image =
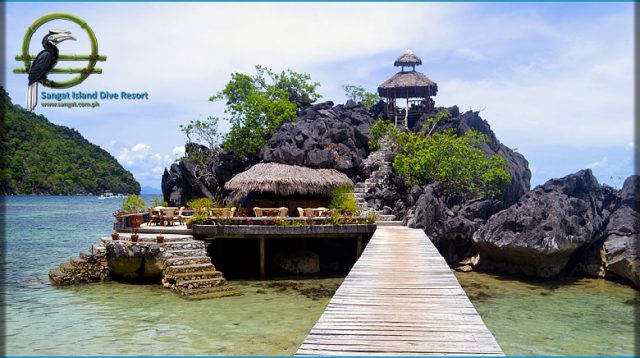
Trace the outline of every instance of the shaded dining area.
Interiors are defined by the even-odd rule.
[[[181,225],[185,224],[187,219],[193,217],[193,210],[186,207],[169,207],[158,206],[147,208],[148,214],[146,225],[149,226],[153,225],[160,226],[168,226]]]

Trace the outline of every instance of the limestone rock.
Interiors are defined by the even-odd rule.
[[[604,243],[606,266],[607,274],[619,277],[630,281],[640,288],[640,260],[638,240],[638,223],[640,223],[640,213],[638,212],[640,200],[640,176],[634,175],[626,179],[620,194],[620,207],[611,214],[605,232],[606,238]]]
[[[344,105],[333,106],[333,102],[329,101],[313,105],[305,109],[297,119],[293,122],[285,124],[270,138],[266,145],[260,152],[260,159],[266,162],[275,162],[292,165],[301,165],[317,168],[331,168],[336,169],[352,177],[361,176],[360,164],[368,152],[369,129],[376,118],[360,104],[356,104],[351,101]]]
[[[576,250],[586,248],[599,238],[600,228],[603,222],[602,205],[610,199],[610,194],[604,192],[590,170],[582,170],[560,179],[553,179],[538,187],[521,198],[518,203],[490,217],[486,224],[477,230],[473,236],[473,240],[481,256],[481,265],[485,266],[489,265],[509,272],[541,277],[550,277],[559,274],[565,267]]]
[[[299,248],[287,254],[279,255],[274,258],[274,265],[277,270],[286,273],[299,275],[312,274],[316,274],[320,272],[320,258],[318,254],[306,249]]]

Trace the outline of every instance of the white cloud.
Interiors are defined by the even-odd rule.
[[[608,161],[607,156],[603,157],[599,160],[585,165],[587,168],[594,169],[607,165]]]
[[[173,148],[172,153],[175,158],[184,156],[185,152],[185,150],[184,146],[177,146]]]
[[[117,160],[126,168],[132,171],[139,180],[147,180],[151,178],[159,179],[159,175],[163,173],[164,169],[170,165],[174,160],[170,154],[165,154],[154,151],[151,145],[143,143],[138,143],[134,145],[120,149],[116,156]]]
[[[462,47],[455,50],[455,53],[464,59],[472,61],[481,61],[486,59],[486,56],[470,48],[466,47]]]
[[[319,90],[326,100],[340,101],[343,97],[342,84],[359,84],[371,90],[395,72],[391,62],[408,47],[421,57],[425,65],[419,68],[439,84],[437,105],[458,105],[462,110],[487,108],[481,114],[491,125],[500,140],[509,146],[537,148],[561,144],[576,148],[614,146],[633,142],[633,26],[632,5],[600,5],[604,11],[566,13],[558,22],[556,4],[525,4],[515,7],[500,4],[462,3],[155,3],[151,6],[146,3],[73,3],[73,11],[90,23],[100,42],[100,52],[108,56],[108,61],[99,64],[104,74],[90,77],[82,86],[82,90],[149,91],[151,100],[143,102],[106,102],[91,112],[79,110],[38,109],[54,122],[75,127],[91,141],[107,144],[116,132],[119,143],[109,144],[119,161],[133,170],[136,178],[158,178],[152,173],[179,156],[183,137],[177,126],[199,116],[221,115],[222,105],[208,102],[207,97],[221,89],[234,71],[251,72],[254,64],[264,64],[279,70],[287,68],[309,73],[323,85]],[[19,47],[25,27],[44,12],[59,11],[60,4],[44,3],[36,5],[9,3],[7,13],[7,46],[15,50],[7,51],[9,70],[15,63],[12,58]],[[13,100],[24,97],[24,77],[7,75]],[[88,45],[80,35],[77,43],[66,43],[65,53],[83,53]],[[531,163],[540,174],[549,170],[547,163]],[[601,156],[584,155],[579,164]],[[402,21],[384,22],[392,13]],[[139,143],[124,148],[121,143]],[[617,161],[610,155],[610,165]]]

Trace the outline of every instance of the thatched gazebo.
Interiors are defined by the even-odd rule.
[[[334,169],[315,169],[306,167],[274,163],[258,163],[247,170],[236,175],[225,184],[224,188],[234,192],[239,196],[244,198],[241,206],[246,206],[250,212],[253,207],[289,207],[289,215],[295,215],[296,207],[309,207],[328,206],[332,189],[341,186],[353,186],[352,181],[344,174]]]
[[[408,126],[409,119],[416,119],[433,109],[433,104],[430,97],[437,95],[437,84],[421,73],[415,70],[415,66],[422,64],[422,60],[411,51],[408,48],[405,53],[394,62],[394,66],[401,67],[401,71],[397,73],[378,87],[378,94],[382,97],[386,99],[386,114],[389,119],[394,119],[397,126],[398,117],[403,118],[405,126]],[[398,107],[396,99],[406,99],[406,108]],[[405,67],[411,67],[411,70],[405,70]]]

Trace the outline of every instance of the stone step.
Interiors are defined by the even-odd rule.
[[[181,257],[177,257],[169,258],[165,259],[165,261],[168,266],[187,265],[204,264],[211,263],[210,257],[200,255],[202,256]]]
[[[205,264],[182,265],[170,265],[165,268],[169,274],[174,273],[197,272],[212,271],[216,271],[214,266],[210,262]]]
[[[376,225],[381,226],[403,226],[403,225],[402,221],[392,220],[388,220],[390,221],[376,221]]]
[[[167,250],[186,250],[201,249],[205,249],[205,247],[204,242],[200,241],[190,240],[192,241],[182,242],[166,242],[163,247]]]
[[[189,249],[185,250],[166,250],[163,255],[166,259],[177,257],[188,257],[203,256],[207,256],[207,253],[205,249]]]
[[[218,278],[222,278],[222,272],[218,271],[206,271],[202,272],[196,272],[176,273],[166,277],[174,280],[178,282],[189,280],[209,279]]]
[[[239,294],[239,292],[227,286],[217,286],[213,287],[209,287],[195,288],[190,289],[181,287],[176,289],[181,295],[188,296],[200,295],[205,294],[224,291],[235,291],[234,295],[235,294]],[[214,296],[217,297],[223,297],[221,296]]]
[[[360,193],[365,193],[365,188],[363,185],[362,187],[356,188],[354,188],[353,193],[357,194]]]
[[[78,257],[72,257],[70,260],[71,264],[76,265],[87,263],[87,262],[84,258]]]
[[[354,187],[355,188],[362,188],[364,187],[364,183],[363,182],[359,182],[355,184]]]
[[[175,281],[176,288],[181,287],[179,288],[186,289],[194,289],[212,287],[221,286],[226,283],[226,279],[221,277],[216,278],[197,279],[189,280],[185,280]]]
[[[91,250],[92,249],[88,249],[81,251],[79,254],[80,258],[87,259],[91,259],[95,257],[94,251],[93,253]]]
[[[378,216],[378,221],[394,221],[396,220],[396,216],[394,215],[385,215],[383,214]]]
[[[69,262],[64,262],[59,265],[59,269],[62,273],[66,273],[75,271],[75,267]]]

